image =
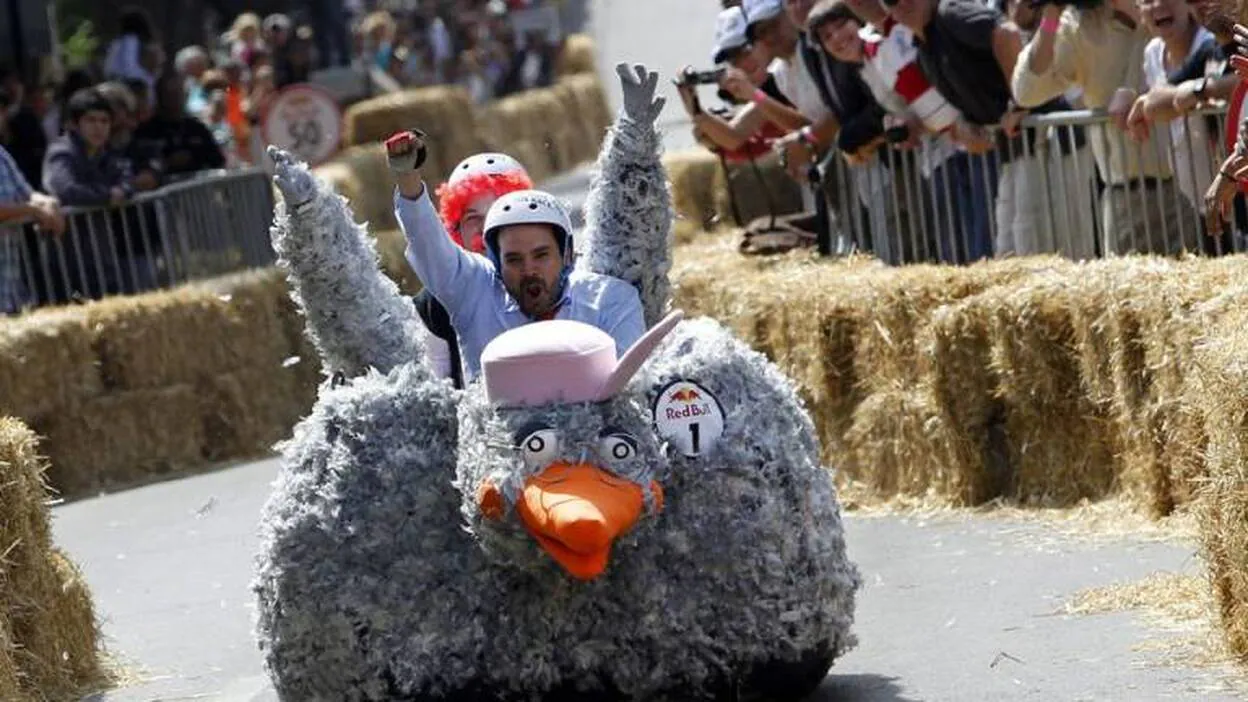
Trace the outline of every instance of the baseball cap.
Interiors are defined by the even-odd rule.
[[[726,60],[729,53],[748,45],[748,40],[746,35],[747,23],[746,15],[741,7],[731,7],[721,11],[717,17],[712,63],[718,64]]]
[[[741,6],[747,19],[747,37],[750,36],[750,32],[754,25],[771,19],[778,16],[784,12],[783,0],[744,0]]]

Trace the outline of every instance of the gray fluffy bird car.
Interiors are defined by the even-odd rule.
[[[860,576],[846,555],[839,505],[810,420],[789,379],[709,318],[680,321],[621,391],[600,401],[500,408],[478,382],[459,392],[426,368],[416,313],[378,269],[371,242],[342,199],[279,153],[278,181],[316,191],[295,215],[278,208],[274,241],[327,366],[353,368],[342,385],[325,384],[311,413],[281,447],[284,464],[262,516],[262,546],[254,588],[259,598],[258,639],[276,690],[284,700],[799,700],[814,690],[835,660],[855,643],[851,628]],[[660,103],[640,69],[637,82],[624,70],[626,110],[608,135],[589,202],[586,248],[577,263],[638,285],[649,325],[657,325],[668,307],[671,209],[653,125]],[[524,514],[554,464],[589,466],[616,489],[638,496],[631,519],[587,570]]]

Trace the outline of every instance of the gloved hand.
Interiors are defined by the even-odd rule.
[[[274,180],[288,206],[292,211],[309,202],[315,197],[317,185],[315,179],[309,170],[303,164],[299,163],[288,153],[274,146],[269,146],[267,152],[275,165],[275,171]]]
[[[396,133],[385,140],[384,145],[386,149],[390,169],[397,174],[405,174],[421,168],[427,157],[427,135],[420,130],[414,129]]]
[[[616,68],[621,80],[625,114],[633,122],[639,124],[653,124],[663,109],[666,99],[662,97],[654,97],[658,79],[657,72],[649,71],[643,64],[637,64],[630,70],[626,63],[619,63]]]

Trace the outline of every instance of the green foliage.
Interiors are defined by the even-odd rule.
[[[73,33],[62,40],[62,52],[64,56],[65,64],[68,69],[83,67],[89,64],[99,44],[99,40],[94,33],[92,21],[84,20],[79,23]]]

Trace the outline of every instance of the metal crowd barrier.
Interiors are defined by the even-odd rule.
[[[926,137],[912,149],[882,147],[867,164],[851,165],[837,152],[819,164],[831,219],[830,240],[820,247],[834,254],[865,249],[893,264],[920,262],[964,263],[986,257],[1054,253],[1078,260],[1132,253],[1223,255],[1248,249],[1248,210],[1237,196],[1233,216],[1221,236],[1209,237],[1204,214],[1204,195],[1226,154],[1223,139],[1226,117],[1224,107],[1198,110],[1170,123],[1153,123],[1149,139],[1139,143],[1110,123],[1106,113],[1086,110],[1030,116],[1023,121],[1022,136],[1008,140],[996,127],[989,130],[999,147],[978,156],[954,148],[946,137]]]
[[[121,294],[134,294],[255,267],[271,265],[275,260],[268,232],[274,205],[269,176],[260,168],[240,170],[202,172],[184,180],[138,195],[120,207],[64,207],[68,228],[62,237],[47,236],[26,225],[17,249],[27,301],[34,307]]]

